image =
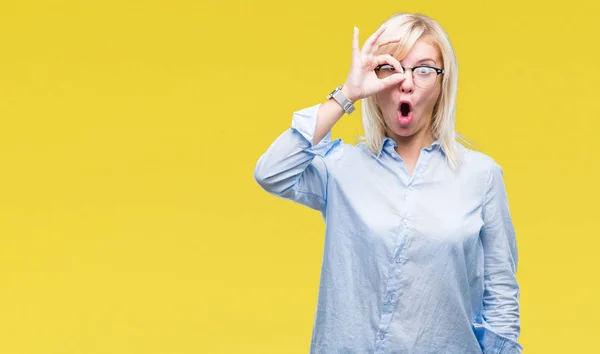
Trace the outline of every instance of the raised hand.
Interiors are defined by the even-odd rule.
[[[395,58],[388,54],[376,55],[377,49],[381,46],[400,41],[400,38],[389,38],[378,43],[379,39],[385,30],[385,25],[382,25],[377,31],[370,36],[364,44],[362,50],[359,49],[359,30],[355,26],[352,44],[352,57],[350,71],[346,81],[342,90],[352,102],[362,99],[377,93],[393,85],[400,84],[406,77],[400,64]],[[378,65],[388,64],[394,67],[395,73],[384,78],[379,78],[376,74],[374,70]]]

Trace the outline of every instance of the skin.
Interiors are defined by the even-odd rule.
[[[428,89],[423,89],[414,85],[411,71],[407,70],[402,81],[398,84],[386,88],[376,94],[376,99],[381,109],[386,125],[387,136],[393,139],[398,145],[396,149],[398,153],[404,160],[408,170],[412,173],[422,149],[431,145],[433,141],[431,130],[431,124],[434,107],[441,93],[441,84],[442,80],[438,78],[435,85]],[[441,68],[442,66],[438,49],[426,40],[419,39],[409,53],[400,63],[404,67],[412,67],[420,64],[429,65]],[[406,124],[402,124],[398,118],[398,108],[401,101],[409,101],[412,106],[412,120]]]
[[[434,87],[424,90],[415,86],[412,80],[412,71],[404,72],[401,66],[415,66],[420,59],[430,58],[434,61],[425,62],[441,68],[440,54],[435,47],[425,40],[419,40],[404,59],[400,62],[389,54],[376,55],[379,47],[391,43],[398,42],[401,38],[395,37],[380,39],[385,30],[384,24],[368,38],[362,48],[359,47],[359,30],[355,28],[352,43],[352,57],[349,74],[343,86],[342,91],[350,101],[354,102],[370,96],[375,95],[383,112],[388,136],[396,141],[398,145],[396,149],[406,165],[409,175],[412,173],[422,149],[431,145],[432,139],[430,130],[431,120],[434,105],[441,91],[441,80],[438,78]],[[321,105],[318,112],[313,144],[317,144],[345,113],[339,104],[331,98]],[[399,102],[404,99],[409,100],[413,106],[413,116],[411,121],[404,125],[397,121],[397,114]],[[396,71],[391,75],[380,79],[373,70],[380,64],[388,64],[394,67]]]

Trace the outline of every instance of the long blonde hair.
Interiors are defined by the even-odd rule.
[[[453,48],[446,33],[436,21],[422,14],[415,14],[397,13],[385,21],[386,29],[382,37],[401,37],[400,41],[379,47],[376,55],[389,54],[399,60],[403,59],[413,47],[417,40],[422,38],[436,46],[440,52],[443,63],[442,87],[440,95],[433,109],[431,132],[434,139],[438,140],[445,153],[447,160],[453,168],[459,164],[459,156],[457,142],[457,134],[455,130],[455,107],[458,73],[457,63]],[[386,135],[385,122],[381,111],[376,101],[375,94],[363,100],[362,108],[363,126],[365,133],[363,139],[371,152],[376,154],[381,150],[381,146]]]

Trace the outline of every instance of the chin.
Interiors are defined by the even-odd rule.
[[[412,121],[411,121],[407,124],[401,124],[398,120],[394,120],[390,127],[391,132],[396,135],[402,137],[408,137],[416,133],[417,129],[416,125],[417,121],[413,119]]]
[[[407,128],[401,128],[399,129],[394,129],[393,132],[396,135],[400,137],[409,137],[413,135],[414,135],[415,132],[411,129]]]

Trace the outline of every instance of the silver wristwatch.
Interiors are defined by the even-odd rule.
[[[340,85],[334,89],[327,97],[327,99],[333,98],[336,102],[338,102],[347,114],[349,114],[353,112],[355,108],[352,102],[345,96],[341,90],[343,86],[344,85]]]

